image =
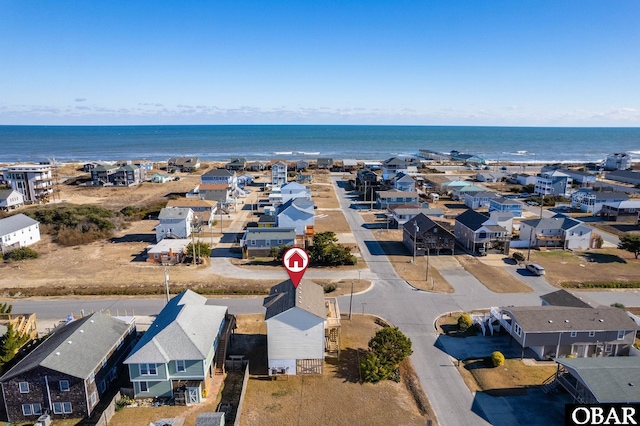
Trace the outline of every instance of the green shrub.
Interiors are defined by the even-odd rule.
[[[368,345],[370,350],[365,357],[361,360],[360,369],[363,380],[367,382],[376,382],[391,378],[401,362],[413,353],[411,340],[404,335],[397,327],[386,327],[377,331],[374,337],[370,340]]]
[[[460,331],[465,331],[469,329],[473,324],[472,318],[469,314],[465,312],[465,313],[461,314],[457,321],[458,326]]]
[[[504,365],[505,359],[504,355],[499,351],[496,351],[491,354],[491,361],[493,366],[496,367]]]
[[[518,263],[524,262],[525,261],[525,257],[523,253],[517,251],[512,254],[512,258]]]
[[[123,396],[122,398],[116,401],[115,406],[115,411],[119,411],[124,407],[132,405],[135,401],[133,399],[128,397],[129,396]]]
[[[335,284],[328,284],[324,286],[324,293],[330,293],[336,290],[336,288],[337,288]]]
[[[195,255],[205,259],[211,255],[211,249],[209,245],[203,242],[195,242]],[[194,256],[194,243],[189,243],[185,250],[188,256]]]
[[[15,249],[6,254],[4,258],[11,260],[16,261],[28,259],[34,259],[39,257],[38,253],[34,250],[28,247],[24,247]]]
[[[624,304],[617,302],[614,303],[609,306],[617,308],[624,310],[626,310],[626,308]]]

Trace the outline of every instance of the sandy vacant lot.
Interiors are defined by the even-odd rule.
[[[358,369],[358,357],[365,353],[368,341],[380,327],[372,317],[356,315],[352,321],[342,320],[342,350],[339,362],[325,362],[325,371],[324,375],[293,376],[288,379],[266,380],[260,377],[252,377],[249,381],[241,421],[242,425],[323,424],[349,424],[384,425],[388,424],[417,425],[426,425],[426,418],[421,415],[412,396],[407,390],[405,384],[388,381],[372,384],[361,384]],[[254,326],[245,333],[253,334],[265,329]],[[236,336],[245,332],[239,328],[236,332]]]

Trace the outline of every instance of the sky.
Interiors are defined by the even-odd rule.
[[[465,1],[292,0],[140,1],[41,1],[3,0],[0,8],[0,125],[304,124],[335,124],[640,127],[640,2],[611,0]]]

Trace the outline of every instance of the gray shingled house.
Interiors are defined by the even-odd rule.
[[[544,359],[566,356],[587,357],[620,356],[628,355],[638,328],[635,323],[622,309],[605,306],[550,306],[501,307],[500,322],[503,327],[522,348],[522,354],[527,349],[531,349],[539,358]]]
[[[215,371],[223,372],[228,340],[235,324],[235,318],[229,314],[226,306],[206,305],[207,299],[190,290],[186,290],[170,300],[158,315],[147,331],[133,349],[124,363],[128,366],[130,380],[133,384],[135,398],[161,397],[169,399],[174,398],[176,404],[197,404],[209,391]]]
[[[8,420],[13,423],[22,422],[34,423],[40,415],[47,413],[53,418],[83,418],[91,416],[101,397],[116,379],[123,360],[135,341],[136,329],[133,318],[119,319],[99,313],[94,313],[55,329],[51,335],[34,350],[27,355],[0,378]]]
[[[302,280],[296,288],[290,279],[272,287],[269,296],[265,298],[264,305],[266,309],[265,320],[267,327],[267,346],[269,375],[322,374],[325,354],[334,354],[339,351],[340,317],[336,298],[324,298],[324,291],[322,287],[310,281]]]

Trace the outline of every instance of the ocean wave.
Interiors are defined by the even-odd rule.
[[[277,155],[292,155],[293,153],[293,151],[282,151],[280,152],[275,152],[272,154]]]
[[[320,155],[320,152],[312,152],[296,151],[296,154],[308,156]]]
[[[628,154],[636,155],[640,155],[640,151],[628,151]]]

